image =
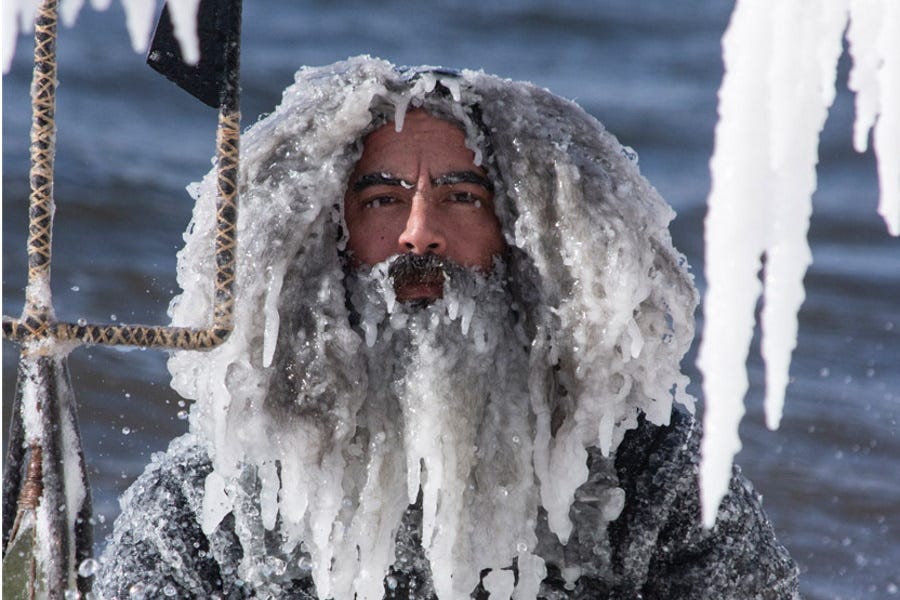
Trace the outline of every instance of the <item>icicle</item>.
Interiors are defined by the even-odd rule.
[[[126,14],[126,26],[129,33],[133,50],[137,53],[143,53],[147,50],[156,12],[155,4],[146,0],[122,0],[122,5]]]
[[[65,26],[70,27],[74,25],[84,3],[84,0],[62,0],[60,3],[60,17],[62,22]]]
[[[630,358],[638,358],[644,345],[644,341],[639,328],[635,320],[631,319],[627,325],[627,331],[630,338],[629,353]]]
[[[894,2],[845,0],[818,3],[738,2],[722,45],[727,70],[720,91],[720,119],[716,129],[716,147],[711,163],[712,184],[706,227],[707,292],[705,329],[698,363],[705,376],[706,413],[701,476],[705,523],[711,526],[728,481],[733,454],[741,448],[736,429],[744,411],[742,401],[747,389],[745,362],[753,331],[753,313],[761,291],[756,275],[765,254],[765,305],[762,312],[762,353],[766,363],[766,423],[772,429],[779,427],[792,350],[796,346],[798,310],[804,298],[803,277],[812,258],[806,238],[816,177],[818,139],[835,94],[836,65],[841,52],[841,35],[850,16],[849,38],[854,65],[849,84],[858,93],[853,145],[859,152],[866,149],[868,132],[873,126],[881,189],[880,211],[893,235],[900,233],[900,141],[900,7]]]
[[[900,235],[900,5],[890,0],[850,0],[850,26],[847,33],[853,65],[850,75],[849,87],[856,92],[856,120],[854,124],[854,148],[862,153],[867,149],[869,131],[874,130],[874,148],[878,163],[880,194],[878,211],[884,220],[891,235]]]
[[[812,9],[791,3],[779,3],[773,14],[773,53],[769,70],[769,109],[771,116],[771,154],[769,161],[774,189],[769,199],[772,217],[766,250],[765,283],[765,303],[762,314],[762,354],[765,360],[767,377],[765,407],[767,426],[775,430],[780,422],[792,351],[796,345],[798,312],[805,296],[803,278],[812,259],[806,236],[812,209],[811,200],[815,189],[818,140],[835,94],[834,88],[838,59],[841,53],[841,33],[845,25],[847,12],[845,2],[833,1]]]
[[[169,5],[175,36],[178,40],[184,60],[187,64],[198,64],[200,57],[199,42],[196,19],[200,0],[170,0]]]
[[[32,32],[37,0],[8,0],[2,3],[2,66],[4,74],[9,72],[15,51],[19,32]],[[170,0],[169,4],[176,36],[179,41],[185,61],[195,65],[199,60],[199,41],[197,35],[196,18],[199,0]],[[142,53],[146,51],[156,15],[156,3],[148,0],[122,0],[122,5],[126,14],[126,25],[134,52]],[[70,27],[74,25],[84,4],[84,0],[61,0],[60,17],[63,25]],[[95,10],[104,12],[110,5],[112,0],[91,0],[90,5]]]
[[[853,143],[855,150],[861,153],[867,151],[869,132],[874,125],[880,109],[878,72],[881,60],[879,54],[879,35],[884,19],[884,8],[879,1],[865,0],[850,0],[851,18],[847,33],[850,54],[854,60],[849,76],[848,87],[856,93],[855,102],[856,117],[854,122]]]
[[[225,490],[225,480],[218,472],[213,471],[206,477],[204,490],[203,507],[201,518],[201,528],[204,533],[208,535],[213,532],[221,521],[232,509],[232,504]]]
[[[284,274],[287,264],[276,267],[269,266],[266,270],[266,291],[264,309],[263,358],[263,367],[271,366],[276,347],[279,330],[280,318],[278,308],[278,302],[283,284]]]
[[[753,330],[753,313],[761,290],[757,275],[765,242],[765,223],[770,220],[768,198],[772,197],[765,149],[769,147],[769,114],[756,95],[767,88],[765,70],[770,61],[772,46],[769,16],[774,3],[738,1],[722,43],[726,69],[719,95],[719,121],[716,128],[716,146],[711,162],[711,188],[706,224],[706,270],[708,285],[705,302],[706,322],[697,364],[704,375],[705,408],[700,477],[704,524],[713,525],[718,505],[727,490],[733,456],[741,449],[737,426],[744,413],[743,398],[748,386],[745,364]]]
[[[396,132],[402,132],[406,114],[410,99],[411,98],[407,97],[397,103],[395,107],[394,117],[395,129]]]
[[[439,82],[451,92],[451,96],[455,102],[460,102],[461,96],[460,81],[455,77],[440,77]],[[476,160],[477,165],[479,161]]]
[[[509,600],[515,584],[513,571],[503,570],[493,570],[484,577],[483,581],[485,589],[489,594],[489,600]]]
[[[875,151],[877,155],[880,187],[880,198],[878,212],[884,219],[891,235],[900,236],[900,4],[890,0],[883,0],[882,5],[885,10],[885,18],[878,38],[882,64],[879,73],[879,83],[881,99],[881,114],[875,128]]]
[[[519,555],[517,564],[519,573],[519,579],[513,594],[513,600],[530,600],[537,597],[540,587],[540,583],[546,576],[546,569],[545,562],[542,558],[526,552]]]
[[[275,527],[278,510],[278,492],[280,484],[276,466],[273,461],[267,461],[261,465],[259,469],[260,489],[260,509],[263,525],[267,530],[271,530]]]
[[[701,468],[705,524],[711,527],[718,504],[727,489],[733,455],[740,447],[737,431],[747,379],[733,374],[743,371],[753,327],[753,315],[761,289],[756,281],[761,255],[765,254],[765,304],[762,314],[762,352],[767,368],[766,418],[769,428],[777,428],[780,420],[791,355],[796,344],[797,314],[804,298],[803,277],[812,258],[806,238],[811,210],[811,197],[815,188],[818,138],[833,100],[837,61],[841,51],[840,35],[846,21],[846,4],[832,1],[825,6],[778,3],[739,4],[723,43],[727,72],[720,95],[720,124],[716,131],[716,151],[712,161],[713,179],[707,223],[708,321],[699,363],[705,375],[707,432],[703,445],[704,460]]]

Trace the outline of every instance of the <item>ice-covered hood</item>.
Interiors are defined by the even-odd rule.
[[[301,69],[277,108],[242,135],[234,331],[224,345],[206,353],[176,352],[168,362],[176,391],[195,402],[191,412],[191,429],[207,439],[215,470],[207,481],[204,526],[209,531],[239,502],[234,486],[242,465],[255,464],[261,484],[261,523],[269,530],[279,521],[287,539],[302,539],[321,554],[317,585],[327,589],[329,546],[347,482],[345,468],[367,386],[361,349],[365,341],[349,324],[344,291],[342,203],[347,179],[361,153],[361,137],[386,120],[401,122],[408,107],[420,106],[465,126],[469,144],[495,181],[495,203],[510,250],[507,271],[528,340],[528,387],[534,473],[552,530],[564,540],[570,532],[568,510],[575,488],[587,478],[585,449],[594,445],[609,455],[642,410],[653,423],[667,423],[673,399],[693,407],[679,363],[693,339],[697,296],[683,256],[673,248],[667,227],[674,213],[639,172],[634,155],[577,105],[528,83],[514,82],[475,71],[452,72],[427,68],[397,68],[383,60],[359,57],[325,67]],[[190,190],[197,200],[185,247],[178,256],[178,281],[184,291],[171,306],[172,324],[198,326],[212,312],[215,173]],[[285,397],[277,354],[287,344],[296,352],[291,397]]]

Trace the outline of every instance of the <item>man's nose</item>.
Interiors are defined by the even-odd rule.
[[[398,251],[403,253],[444,255],[446,250],[446,240],[437,213],[437,209],[426,195],[428,194],[417,193],[412,201],[405,227],[398,239]]]

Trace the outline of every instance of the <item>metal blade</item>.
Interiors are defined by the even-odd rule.
[[[197,24],[200,52],[200,59],[197,65],[190,65],[184,62],[179,43],[175,36],[168,3],[164,7],[147,58],[147,64],[210,107],[218,108],[228,101],[233,78],[230,73],[237,69],[240,40],[241,0],[201,0],[198,9]]]

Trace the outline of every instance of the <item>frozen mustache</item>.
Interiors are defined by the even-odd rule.
[[[419,285],[442,284],[445,279],[445,272],[452,262],[433,254],[418,255],[414,254],[402,254],[392,261],[387,272],[393,282],[395,291],[407,285]]]

